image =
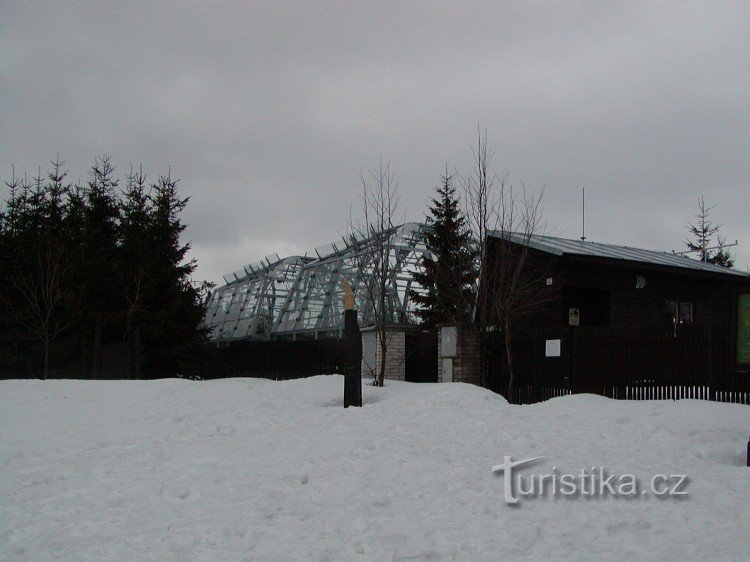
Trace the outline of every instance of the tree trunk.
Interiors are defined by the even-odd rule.
[[[379,370],[376,380],[376,386],[383,387],[386,368],[387,343],[385,337],[385,333],[380,333],[380,344],[381,354]]]
[[[511,336],[510,323],[506,322],[504,329],[504,337],[506,356],[506,364],[507,362],[509,376],[508,381],[508,394],[507,398],[510,403],[514,380],[513,363]]]
[[[49,349],[50,345],[49,338],[45,336],[44,343],[44,366],[43,379],[46,380],[49,375]]]
[[[133,364],[132,368],[133,378],[137,380],[142,379],[141,363],[142,365],[142,345],[140,327],[136,325],[133,346]]]
[[[92,379],[100,379],[102,372],[102,364],[103,360],[102,355],[102,320],[100,312],[95,318],[94,337],[93,362],[92,365]]]
[[[388,251],[383,251],[382,244],[380,250],[381,254],[381,269],[379,283],[380,319],[378,319],[380,335],[381,359],[379,372],[376,386],[383,387],[386,368],[386,360],[388,344],[386,337],[386,326],[387,318],[385,293],[387,284],[387,267]]]

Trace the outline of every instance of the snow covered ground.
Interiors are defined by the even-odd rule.
[[[341,408],[342,377],[331,376],[284,382],[248,379],[206,381],[0,381],[0,559],[216,560],[221,559],[281,560],[498,559],[746,559],[750,554],[750,469],[743,466],[750,422],[750,407],[697,401],[623,402],[584,394],[530,406],[510,406],[500,397],[480,388],[460,384],[420,385],[387,381],[385,389],[365,387],[363,408]],[[689,475],[688,498],[550,497],[525,498],[515,507],[503,500],[503,477],[490,471],[507,454],[516,459],[546,457],[527,472],[604,467],[619,474],[634,473],[648,481],[656,473]]]

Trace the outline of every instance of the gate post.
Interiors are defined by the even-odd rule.
[[[446,325],[440,326],[440,334],[438,348],[439,359],[438,372],[438,382],[464,382],[479,385],[481,381],[481,364],[480,357],[481,349],[480,334],[476,326],[470,325]]]

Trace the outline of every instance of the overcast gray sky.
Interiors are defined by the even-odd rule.
[[[74,178],[84,178],[96,154],[110,153],[122,172],[140,162],[152,177],[171,166],[184,194],[193,198],[184,216],[199,268],[196,277],[214,280],[272,252],[287,254],[330,242],[345,232],[351,206],[358,207],[360,169],[376,168],[381,155],[397,174],[406,218],[420,221],[443,168],[468,171],[478,123],[487,130],[498,169],[529,188],[546,187],[544,206],[550,232],[574,238],[581,235],[581,186],[586,186],[587,235],[590,240],[663,250],[681,250],[700,194],[717,207],[711,212],[727,238],[740,240],[737,265],[744,270],[750,262],[750,38],[750,2],[363,2],[128,2],[0,1],[0,178],[9,179],[12,170],[33,172],[60,153]]]

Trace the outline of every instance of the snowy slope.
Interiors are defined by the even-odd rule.
[[[749,407],[696,401],[622,402],[589,395],[562,398],[531,406],[512,406],[488,391],[461,384],[425,385],[391,382],[383,389],[365,387],[365,407],[342,409],[342,377],[332,376],[282,382],[248,379],[195,382],[179,380],[137,381],[0,381],[0,559],[210,560],[214,559],[313,560],[454,559],[458,560],[537,559],[745,559],[750,553],[750,469],[743,466],[750,421]],[[515,508],[503,501],[503,478],[490,471],[506,454],[515,458],[546,457],[535,469],[579,470],[593,465],[649,477],[657,472],[689,474],[688,499],[624,498],[526,498]]]

